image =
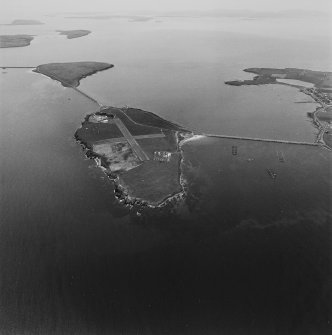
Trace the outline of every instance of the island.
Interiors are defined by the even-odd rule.
[[[147,22],[153,20],[153,17],[139,16],[131,16],[133,17],[129,17],[129,22]]]
[[[332,120],[331,116],[332,100],[332,72],[315,71],[306,69],[290,68],[279,69],[277,68],[248,68],[243,71],[256,74],[256,75],[253,79],[241,80],[226,81],[225,84],[234,86],[253,85],[278,84],[292,86],[300,89],[300,91],[309,96],[320,105],[314,112],[308,113],[308,117],[312,120],[312,122],[318,129],[318,133],[315,141],[324,145],[331,149],[332,147]],[[311,86],[306,85],[309,82]]]
[[[32,35],[28,35],[23,34],[19,35],[0,35],[0,48],[7,48],[22,47],[29,46],[31,42],[34,38]]]
[[[68,16],[64,18],[67,19],[89,19],[102,20],[106,20],[114,18],[114,16],[110,15],[99,15],[95,16],[91,15],[93,16]]]
[[[15,20],[14,20],[10,23],[7,25],[43,25],[44,23],[40,21],[36,20],[26,19],[17,19]]]
[[[115,194],[122,203],[133,205],[155,207],[160,206],[183,194],[183,186],[181,182],[180,166],[182,159],[180,143],[184,139],[192,136],[191,132],[178,125],[165,120],[150,112],[132,108],[103,107],[97,112],[86,116],[81,127],[75,132],[75,138],[85,147],[87,156],[95,159],[100,167],[102,167],[107,176],[113,180],[115,185]]]
[[[91,33],[91,31],[87,30],[58,30],[56,31],[60,33],[60,35],[66,35],[68,40],[69,39],[70,39],[82,37],[87,35]]]
[[[40,73],[60,82],[65,87],[75,87],[79,86],[80,80],[95,73],[108,69],[113,67],[114,65],[108,63],[87,61],[89,62],[79,62],[57,63],[51,63],[40,65],[33,71],[39,73]]]

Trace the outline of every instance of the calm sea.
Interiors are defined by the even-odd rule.
[[[194,334],[323,334],[326,329],[329,305],[327,279],[329,265],[327,217],[330,203],[330,190],[328,174],[329,153],[315,148],[295,148],[237,143],[223,140],[189,142],[185,147],[184,169],[188,184],[187,200],[160,210],[145,210],[141,216],[117,203],[113,194],[113,185],[84,153],[72,137],[85,115],[96,110],[97,106],[76,93],[45,77],[23,69],[0,69],[0,76],[0,175],[1,179],[0,200],[0,334]],[[83,80],[79,87],[105,104],[143,108],[199,132],[313,142],[317,131],[306,116],[316,108],[315,103],[297,104],[310,99],[295,88],[275,85],[258,87],[233,87],[225,85],[224,81],[252,77],[241,70],[247,67],[292,67],[329,70],[329,54],[327,49],[324,23],[283,20],[163,18],[146,22],[130,22],[125,19],[97,20],[41,17],[44,26],[0,26],[1,34],[28,33],[36,36],[28,48],[0,49],[0,66],[36,66],[42,63],[89,60],[115,63],[114,68]],[[69,41],[56,33],[56,29],[90,29],[93,34]],[[267,167],[279,172],[276,183],[269,177]],[[277,151],[283,151],[286,161],[284,166],[277,162]],[[239,158],[236,162],[230,152],[233,145],[238,146]]]

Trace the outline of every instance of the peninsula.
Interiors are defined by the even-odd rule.
[[[72,39],[82,37],[87,35],[91,33],[91,31],[87,30],[58,30],[56,31],[60,33],[60,35],[66,35],[67,37],[67,39]]]
[[[307,114],[311,119],[313,124],[318,128],[318,132],[316,142],[325,145],[332,149],[332,72],[314,71],[306,69],[288,68],[283,69],[271,68],[248,68],[243,71],[256,74],[256,75],[253,79],[245,80],[226,81],[225,84],[234,86],[251,85],[277,84],[293,86],[299,88],[303,93],[308,95],[320,105],[314,112]],[[305,87],[306,82],[312,84],[312,87]]]
[[[60,82],[63,86],[68,87],[78,87],[81,79],[93,74],[113,67],[114,65],[108,63],[94,62],[71,62],[67,63],[51,63],[40,65],[33,71],[43,74],[51,78]]]
[[[34,37],[30,35],[20,34],[22,35],[0,35],[0,48],[7,48],[22,47],[29,46],[31,41],[35,38]]]
[[[332,72],[314,71],[305,69],[289,68],[282,69],[272,68],[248,68],[243,70],[246,72],[253,73],[257,75],[251,80],[243,80],[226,81],[225,83],[229,85],[241,86],[242,85],[257,85],[275,83],[282,83],[277,80],[279,79],[289,79],[301,81],[310,83],[314,84],[316,88],[324,89],[328,88],[332,88]]]

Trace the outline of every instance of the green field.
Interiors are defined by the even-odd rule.
[[[82,127],[77,130],[75,136],[81,141],[86,144],[86,146],[90,148],[95,142],[112,138],[118,138],[124,136],[115,124],[95,123],[85,121],[82,125]]]
[[[137,141],[144,151],[149,155],[150,159],[153,159],[155,150],[156,151],[161,151],[176,152],[177,150],[177,140],[174,132],[170,131],[166,132],[165,130],[165,137],[161,138],[154,138],[138,139]]]
[[[180,130],[184,131],[185,129],[178,125],[164,119],[163,119],[157,115],[150,112],[139,109],[133,108],[126,108],[128,109],[123,109],[124,113],[128,116],[134,121],[141,124],[148,125],[165,129],[176,130]]]
[[[119,182],[128,194],[130,197],[148,202],[151,205],[158,205],[170,196],[180,192],[182,189],[179,180],[179,173],[180,153],[173,153],[170,162],[146,161],[141,165],[119,176]]]

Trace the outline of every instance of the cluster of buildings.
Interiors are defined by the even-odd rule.
[[[154,159],[155,161],[164,162],[169,162],[171,158],[171,153],[167,151],[155,151],[154,154]]]
[[[321,102],[327,105],[328,105],[332,104],[332,99],[331,94],[323,92],[321,90],[314,88],[308,88],[310,89],[306,89],[312,96],[316,101]]]

